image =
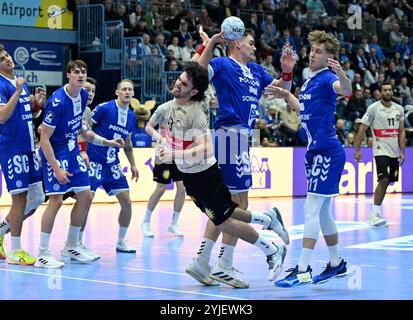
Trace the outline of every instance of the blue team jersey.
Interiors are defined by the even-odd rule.
[[[250,61],[246,66],[235,61],[234,59],[225,57],[219,57],[211,60],[209,64],[213,71],[212,82],[215,88],[219,105],[218,114],[214,125],[215,129],[222,127],[240,126],[249,130],[251,129],[255,121],[259,116],[258,102],[265,87],[272,83],[275,80],[265,71],[263,67]]]
[[[9,119],[4,124],[0,125],[0,152],[14,153],[31,152],[35,150],[34,143],[34,131],[30,97],[30,92],[27,85],[23,83],[23,89],[13,113]],[[2,108],[10,99],[13,95],[16,89],[15,80],[10,80],[1,75],[0,76],[0,108]]]
[[[336,136],[335,125],[335,119],[334,115],[336,108],[336,104],[337,94],[334,90],[333,86],[334,82],[338,81],[338,77],[329,69],[325,68],[306,79],[301,88],[299,97],[301,122],[302,126],[307,133],[308,141],[308,150],[317,150],[333,148],[342,145]]]
[[[116,138],[122,138],[126,140],[127,136],[131,135],[133,129],[137,124],[136,116],[130,108],[124,109],[117,106],[116,99],[99,105],[94,109],[92,115],[92,122],[94,123],[93,130],[95,133],[109,140]],[[91,160],[104,164],[110,164],[119,162],[118,156],[119,148],[115,147],[98,146],[89,143],[87,151]]]
[[[54,92],[51,97],[47,101],[44,114],[43,125],[50,127],[55,129],[50,139],[51,145],[55,153],[59,152],[66,147],[71,151],[76,148],[78,148],[77,140],[79,131],[82,125],[82,116],[87,104],[88,96],[88,92],[82,88],[78,97],[74,98],[69,95],[65,85]]]

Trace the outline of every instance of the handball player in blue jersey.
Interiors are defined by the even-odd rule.
[[[126,178],[122,171],[118,154],[120,149],[118,147],[102,146],[90,144],[86,150],[90,160],[89,173],[91,189],[94,195],[98,187],[102,186],[108,195],[117,197],[121,208],[118,221],[119,225],[118,239],[116,247],[116,252],[135,253],[136,249],[129,245],[125,239],[126,234],[131,220],[132,208],[129,192],[129,186]],[[90,120],[92,124],[93,132],[107,139],[121,138],[125,141],[124,152],[130,164],[130,168],[132,175],[132,180],[138,181],[139,173],[135,163],[131,139],[131,135],[134,128],[137,124],[137,120],[135,114],[129,106],[134,94],[134,85],[132,81],[128,79],[123,79],[117,85],[116,95],[117,99],[106,102],[97,106],[92,113]]]
[[[300,114],[302,126],[307,134],[308,142],[305,164],[307,179],[307,196],[304,206],[305,223],[304,228],[303,245],[299,262],[296,267],[288,270],[289,274],[283,279],[276,282],[275,285],[281,287],[291,287],[308,283],[320,284],[332,278],[344,276],[347,272],[346,263],[339,255],[338,233],[330,208],[332,198],[339,194],[339,183],[346,159],[344,149],[336,135],[334,114],[336,109],[337,95],[349,96],[352,92],[351,84],[338,61],[334,60],[334,55],[339,49],[339,41],[331,34],[316,30],[309,33],[308,40],[311,45],[310,60],[311,73],[304,82],[300,91],[299,100],[289,92],[273,86],[267,88],[266,93],[273,94],[286,100]],[[312,253],[319,235],[320,227],[329,250],[330,260],[323,272],[313,278],[310,263]]]
[[[293,70],[295,63],[295,56],[291,46],[285,46],[281,56],[282,78],[277,80],[268,74],[263,67],[254,62],[256,48],[252,30],[247,29],[240,39],[233,41],[229,41],[223,37],[223,33],[216,34],[210,40],[201,28],[200,33],[204,43],[192,59],[208,69],[210,79],[214,85],[219,103],[218,114],[214,124],[215,132],[214,136],[215,154],[222,172],[225,183],[231,192],[233,201],[239,204],[240,208],[248,209],[248,191],[252,185],[252,178],[249,145],[249,139],[255,124],[255,120],[259,117],[258,102],[265,87],[271,84],[290,90]],[[219,261],[212,270],[211,277],[219,281],[225,275],[233,279],[233,287],[248,287],[248,283],[241,279],[240,274],[233,267],[233,255],[237,239],[224,233]],[[200,250],[205,257],[202,261],[209,261],[211,251],[220,233],[212,222],[208,222]],[[214,46],[221,42],[227,42],[229,49],[229,57],[219,57],[211,59]],[[278,208],[273,208],[279,223],[283,224]],[[285,244],[289,244],[288,233],[284,232],[288,236],[283,238]]]
[[[86,253],[79,244],[79,234],[92,199],[87,166],[80,154],[77,141],[79,132],[89,142],[94,144],[115,147],[123,146],[124,140],[120,138],[108,140],[92,132],[86,124],[81,121],[88,101],[88,92],[83,88],[87,75],[87,66],[82,60],[75,60],[68,63],[65,70],[69,82],[54,92],[47,102],[45,109],[40,140],[43,180],[45,187],[45,192],[49,197],[49,202],[42,218],[39,257],[35,263],[35,267],[50,268],[60,268],[65,264],[55,259],[49,249],[50,238],[56,216],[62,204],[64,193],[72,191],[76,193],[76,202],[71,213],[71,220],[67,240],[61,255],[71,260],[76,260],[80,262],[90,262],[95,259]]]
[[[21,233],[24,216],[28,216],[32,212],[44,201],[44,195],[42,187],[40,167],[37,156],[35,152],[33,120],[29,88],[22,77],[17,78],[14,73],[15,66],[12,58],[1,43],[0,46],[0,163],[6,182],[8,191],[12,199],[12,204],[8,215],[0,225],[0,259],[7,259],[8,264],[33,265],[37,260],[21,248]],[[3,246],[4,236],[9,229],[11,233],[11,252],[6,256]]]

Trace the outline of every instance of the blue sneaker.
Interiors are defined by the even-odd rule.
[[[331,267],[330,263],[328,263],[325,269],[322,273],[318,275],[313,278],[313,284],[320,284],[326,282],[332,278],[337,277],[343,277],[347,275],[347,266],[346,268],[347,263],[342,259],[339,265],[335,267]]]
[[[312,270],[310,266],[308,266],[306,271],[302,272],[298,272],[298,265],[294,268],[292,268],[285,271],[287,272],[291,272],[288,276],[281,280],[275,282],[274,285],[278,287],[282,287],[287,288],[293,287],[310,283],[312,282],[312,273],[311,275]]]

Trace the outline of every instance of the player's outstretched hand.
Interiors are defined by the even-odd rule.
[[[107,146],[113,147],[117,147],[122,148],[124,147],[125,141],[121,138],[114,138],[116,139],[108,140],[107,141]]]
[[[46,93],[44,89],[45,88],[39,87],[38,86],[35,90],[35,103],[39,106],[43,106],[46,99]]]
[[[210,39],[208,35],[203,31],[203,28],[201,24],[199,27],[199,34],[203,42],[203,43],[201,44],[206,45]]]
[[[285,44],[282,49],[282,54],[280,60],[283,73],[284,72],[288,73],[292,72],[296,63],[296,55],[293,48],[290,44]]]
[[[220,31],[219,33],[213,35],[210,39],[214,44],[221,43],[229,42],[229,40],[224,38],[224,31]]]
[[[286,90],[277,86],[271,85],[270,85],[266,87],[264,93],[267,94],[272,95],[276,98],[286,99],[289,93],[290,92]]]

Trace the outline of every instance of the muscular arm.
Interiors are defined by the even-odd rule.
[[[4,124],[11,117],[14,112],[19,98],[22,92],[23,88],[23,83],[26,81],[22,78],[18,78],[16,81],[16,90],[7,103],[0,108],[0,124]]]
[[[368,126],[362,123],[361,123],[358,130],[357,134],[354,141],[355,150],[355,154],[354,156],[355,160],[360,161],[361,159],[360,147],[366,132],[368,128]]]

